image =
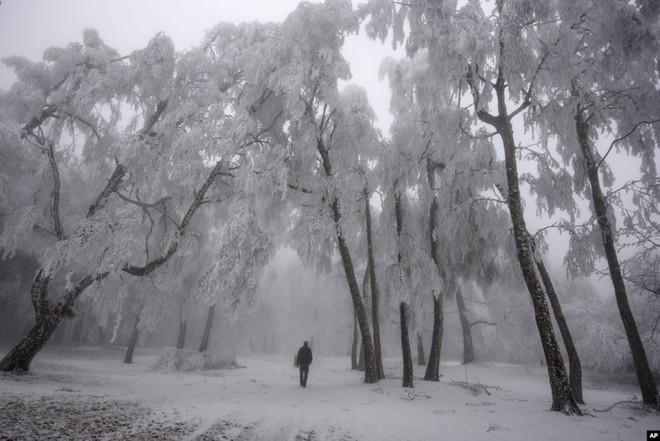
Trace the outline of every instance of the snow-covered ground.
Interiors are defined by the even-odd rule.
[[[292,357],[279,356],[238,358],[242,368],[187,373],[158,371],[153,369],[160,351],[138,348],[133,365],[122,364],[122,351],[96,348],[46,350],[36,358],[29,374],[0,374],[0,439],[108,439],[285,440],[375,440],[554,440],[646,440],[646,430],[660,429],[660,413],[640,411],[639,406],[622,403],[606,412],[594,412],[639,394],[632,378],[615,380],[590,373],[585,374],[585,416],[568,416],[549,410],[550,396],[545,368],[488,364],[442,365],[440,383],[422,381],[423,367],[416,366],[415,389],[401,389],[401,369],[399,360],[385,360],[387,379],[372,385],[363,384],[363,374],[350,370],[350,361],[344,358],[316,358],[312,365],[307,389],[298,385],[298,370],[292,366]],[[466,382],[475,385],[474,391],[464,388]]]

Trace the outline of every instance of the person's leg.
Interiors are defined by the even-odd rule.
[[[309,370],[309,366],[305,366],[304,370],[303,383],[303,387],[306,387],[306,385],[308,377]]]
[[[299,367],[300,377],[300,385],[303,386],[304,386],[304,382],[303,378],[304,372],[304,368],[301,364]]]

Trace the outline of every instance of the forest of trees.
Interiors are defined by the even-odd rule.
[[[353,367],[364,369],[364,382],[374,383],[384,378],[382,356],[392,348],[392,329],[396,329],[396,348],[403,361],[403,387],[414,387],[413,358],[426,366],[424,381],[439,381],[445,323],[456,318],[464,363],[506,352],[509,361],[527,362],[534,357],[547,367],[552,410],[581,414],[583,367],[635,371],[644,405],[660,406],[653,370],[660,369],[657,329],[660,263],[660,186],[655,155],[660,127],[660,3],[650,0],[579,0],[411,1],[371,0],[354,8],[349,0],[327,0],[321,3],[302,3],[281,23],[217,24],[194,49],[176,52],[169,36],[159,33],[143,48],[125,55],[106,45],[96,30],[85,29],[81,41],[46,50],[40,62],[16,56],[2,60],[15,71],[17,81],[0,95],[0,250],[3,255],[0,300],[4,330],[16,340],[0,362],[1,371],[29,370],[32,359],[70,318],[76,321],[70,338],[103,344],[130,335],[125,361],[130,363],[140,330],[153,330],[164,322],[177,324],[178,338],[167,346],[192,347],[206,353],[215,316],[243,317],[258,306],[259,282],[275,284],[279,276],[263,272],[282,247],[294,248],[305,267],[336,276],[322,293],[343,304],[331,310],[354,328]],[[389,134],[379,131],[365,89],[350,83],[350,66],[341,52],[348,36],[359,32],[405,50],[404,58],[384,60],[379,71],[390,88],[393,121]],[[569,238],[561,271],[548,263],[549,238]],[[594,293],[585,277],[600,275],[612,291]],[[619,177],[612,162],[627,163],[635,178]],[[633,295],[650,306],[635,316],[630,300]],[[192,321],[202,335],[201,344],[186,339]],[[277,346],[264,340],[260,348]]]

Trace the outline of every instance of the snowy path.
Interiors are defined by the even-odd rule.
[[[400,388],[400,362],[386,359],[387,379],[373,385],[364,385],[362,374],[348,370],[348,359],[318,358],[313,363],[307,388],[298,387],[298,370],[291,366],[291,357],[264,357],[238,358],[245,368],[181,374],[152,370],[157,352],[138,354],[133,365],[123,365],[121,352],[88,348],[61,352],[47,351],[36,359],[30,374],[21,376],[0,374],[0,438],[35,439],[147,439],[317,441],[393,441],[489,439],[496,440],[645,440],[647,430],[660,429],[660,415],[620,405],[609,412],[578,417],[549,412],[549,388],[544,368],[494,365],[442,366],[443,377],[439,384],[417,380],[414,390]],[[606,381],[587,373],[585,384],[586,410],[607,407],[617,401],[627,400],[638,391],[629,381]],[[456,384],[465,380],[493,387],[475,394]],[[423,367],[415,366],[417,376],[423,375]]]

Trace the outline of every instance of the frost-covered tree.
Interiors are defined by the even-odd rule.
[[[428,50],[432,71],[438,81],[451,81],[457,96],[469,95],[472,103],[471,110],[466,117],[470,124],[481,124],[494,130],[503,146],[506,169],[507,197],[519,262],[534,307],[536,320],[547,364],[552,396],[552,410],[581,413],[571,393],[563,360],[556,341],[541,281],[537,274],[524,217],[517,161],[517,149],[512,119],[527,110],[535,98],[538,72],[543,69],[553,44],[537,31],[542,22],[555,20],[550,4],[535,4],[526,0],[496,1],[493,13],[487,16],[480,1],[470,1],[459,8],[456,1],[403,3],[397,4],[383,0],[373,0],[361,9],[364,16],[371,16],[367,26],[369,34],[384,40],[392,29],[394,44],[404,43],[408,54],[412,56],[424,48]]]
[[[291,221],[293,242],[305,262],[317,261],[328,267],[336,245],[344,268],[365,351],[365,382],[372,383],[378,381],[370,329],[355,270],[351,240],[364,222],[358,214],[364,205],[361,201],[364,182],[355,165],[359,164],[358,145],[371,140],[373,113],[366,103],[353,99],[350,89],[342,96],[338,89],[338,81],[348,79],[350,72],[341,50],[346,34],[358,25],[349,2],[330,0],[322,4],[302,3],[280,26],[269,29],[269,39],[253,51],[244,51],[242,55],[260,63],[259,76],[254,83],[264,85],[247,92],[261,98],[263,112],[254,112],[253,117],[261,122],[268,139],[269,148],[265,155],[264,166],[273,178],[271,194],[276,198],[287,200],[293,208]]]
[[[592,233],[584,237],[574,237],[579,229],[571,229],[572,237],[570,254],[566,257],[574,272],[584,274],[593,270],[594,255],[593,240],[604,255],[612,282],[617,306],[625,329],[644,403],[655,406],[659,403],[658,393],[629,303],[625,280],[617,250],[617,236],[620,246],[636,242],[639,237],[617,235],[617,212],[625,223],[622,232],[645,231],[647,235],[653,231],[660,197],[655,161],[660,123],[657,53],[659,45],[658,8],[644,2],[598,1],[559,2],[557,33],[562,36],[546,66],[555,74],[543,79],[548,86],[547,99],[539,101],[539,117],[557,138],[557,147],[564,162],[574,169],[573,185],[576,191],[590,200],[595,222],[587,228]],[[615,150],[641,158],[640,179],[622,185],[633,197],[628,197],[622,192],[606,192],[605,188],[613,186],[615,177],[605,160]],[[626,208],[639,204],[631,211]]]
[[[0,370],[27,370],[34,355],[42,348],[65,317],[73,317],[76,301],[91,285],[110,277],[143,277],[157,270],[179,251],[194,245],[186,235],[201,208],[232,193],[240,180],[239,170],[251,164],[237,162],[253,144],[254,134],[249,104],[239,101],[244,83],[238,79],[237,51],[209,55],[207,46],[178,55],[168,37],[158,33],[145,48],[123,58],[104,44],[95,31],[86,30],[81,43],[46,50],[43,62],[32,62],[15,56],[4,61],[17,72],[18,80],[3,97],[4,114],[10,118],[0,129],[4,155],[10,160],[2,162],[3,190],[9,215],[0,242],[5,255],[24,248],[39,256],[41,265],[29,290],[36,317],[35,327],[0,361]]]

